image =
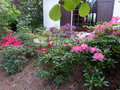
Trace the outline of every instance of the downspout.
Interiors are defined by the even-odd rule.
[[[74,26],[73,25],[73,11],[71,11],[71,26]],[[72,31],[72,27],[71,28]]]

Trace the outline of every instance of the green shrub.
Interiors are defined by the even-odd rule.
[[[10,24],[14,22],[18,17],[20,15],[20,11],[16,9],[16,7],[8,0],[1,0],[0,3],[0,32],[3,32],[1,33],[0,33],[0,37],[4,35],[5,35],[6,31],[5,32],[5,27],[9,28],[10,30],[11,28]]]
[[[1,56],[2,55],[1,59],[2,63],[0,66],[5,70],[7,74],[14,74],[14,73],[22,71],[24,67],[28,60],[25,56],[26,56],[26,53],[24,53],[25,51],[23,47],[13,46],[5,46],[5,48],[4,46],[0,52]]]

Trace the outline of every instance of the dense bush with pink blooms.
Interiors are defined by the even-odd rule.
[[[39,57],[38,59],[41,65],[45,67],[47,67],[47,69],[39,70],[37,74],[38,77],[44,77],[45,79],[49,76],[53,76],[56,83],[61,83],[64,81],[68,80],[68,76],[75,66],[79,66],[82,67],[84,76],[85,78],[85,86],[88,86],[90,90],[94,87],[96,87],[109,86],[109,82],[105,80],[104,72],[102,72],[109,68],[114,68],[119,62],[120,58],[119,53],[120,55],[120,28],[118,20],[120,20],[120,18],[118,17],[113,17],[111,21],[107,23],[101,24],[95,25],[97,26],[92,27],[93,31],[84,39],[77,37],[79,38],[67,38],[67,37],[63,39],[62,40],[58,38],[56,39],[52,39],[50,42],[44,42],[44,45],[41,46],[40,49],[38,49],[37,53],[39,53]],[[49,29],[53,31],[50,32],[55,35],[56,32],[52,32],[58,30],[54,28]],[[57,34],[58,35],[59,35],[58,31]]]
[[[58,84],[60,84],[65,81],[69,80],[69,73],[74,72],[74,68],[77,67],[82,68],[83,76],[84,74],[85,84],[83,84],[89,88],[89,90],[90,90],[94,87],[96,87],[109,86],[109,82],[106,80],[104,72],[108,69],[114,68],[120,65],[120,55],[119,57],[120,51],[120,28],[118,20],[120,20],[120,18],[118,17],[113,17],[111,21],[107,22],[105,22],[102,24],[96,24],[98,25],[92,27],[93,31],[86,34],[85,38],[82,38],[78,37],[78,32],[73,31],[76,27],[69,24],[59,27],[61,28],[53,27],[46,31],[38,33],[26,32],[12,33],[12,31],[8,30],[8,34],[6,37],[2,37],[0,43],[0,49],[1,49],[0,53],[3,57],[2,58],[2,63],[0,66],[9,74],[14,74],[14,73],[22,71],[22,70],[29,60],[34,59],[34,63],[43,67],[39,70],[36,75],[38,77],[47,79],[52,76],[53,80]]]

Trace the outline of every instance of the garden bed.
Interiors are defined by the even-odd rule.
[[[30,62],[23,71],[19,73],[9,76],[4,73],[5,72],[0,69],[0,90],[88,90],[87,87],[85,87],[83,86],[84,82],[84,78],[82,72],[81,74],[81,70],[82,70],[80,66],[76,67],[73,71],[75,71],[71,73],[69,77],[70,77],[70,78],[69,82],[58,85],[54,82],[51,80],[46,81],[42,79],[38,78],[35,78],[35,71],[36,73],[39,68],[40,70],[40,67],[33,67],[33,64],[31,63]],[[106,78],[110,83],[110,87],[108,88],[105,87],[101,88],[95,88],[92,90],[114,90],[119,89],[118,86],[119,86],[120,78],[120,71],[119,73],[120,67],[116,68],[118,69],[113,69],[104,72],[106,72]]]

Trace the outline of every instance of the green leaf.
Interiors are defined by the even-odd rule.
[[[49,14],[50,18],[55,21],[59,20],[61,17],[61,11],[60,6],[61,5],[57,4],[50,10]]]
[[[65,0],[64,3],[64,5],[62,5],[66,10],[71,11],[75,9],[76,8],[76,4],[71,0]]]
[[[38,39],[39,40],[43,41],[47,39],[47,37],[41,36],[39,36]]]
[[[80,0],[73,0],[73,1],[77,7],[80,3],[82,1]]]
[[[90,5],[87,3],[82,3],[79,9],[79,15],[82,17],[84,17],[88,15],[90,11]]]

